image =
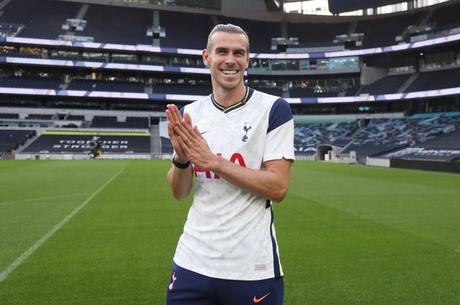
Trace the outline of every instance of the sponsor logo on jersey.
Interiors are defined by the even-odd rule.
[[[196,176],[198,176],[198,173],[205,173],[206,178],[209,179],[220,179],[219,175],[209,170],[204,170],[199,167],[193,164],[193,168]],[[233,153],[228,161],[238,164],[242,167],[246,167],[246,163],[243,157],[240,153]],[[216,154],[218,156],[222,156],[221,152]]]

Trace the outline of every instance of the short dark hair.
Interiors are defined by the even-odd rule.
[[[249,54],[249,38],[247,33],[240,27],[236,25],[230,24],[217,24],[211,31],[208,37],[207,43],[207,47],[208,51],[212,46],[211,41],[212,36],[216,33],[219,32],[231,33],[236,34],[241,34],[245,36],[247,40],[247,51]]]

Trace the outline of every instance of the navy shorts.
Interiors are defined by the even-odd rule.
[[[282,277],[262,280],[250,281],[226,280],[208,277],[188,270],[174,264],[170,281],[167,288],[167,305],[252,305],[256,304],[265,305],[283,305],[284,293],[284,285]]]

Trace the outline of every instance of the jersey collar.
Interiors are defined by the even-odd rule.
[[[211,95],[211,100],[214,106],[219,110],[225,113],[227,113],[231,111],[239,108],[243,106],[248,102],[252,95],[254,90],[246,86],[246,91],[245,95],[242,100],[235,104],[231,106],[227,107],[225,107],[219,104],[215,99],[213,95],[212,93]]]

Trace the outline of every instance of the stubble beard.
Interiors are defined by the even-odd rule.
[[[233,90],[239,87],[243,81],[243,77],[241,77],[238,81],[234,82],[226,82],[217,78],[214,78],[213,85],[213,86],[217,85],[223,89],[229,91],[229,90]]]

